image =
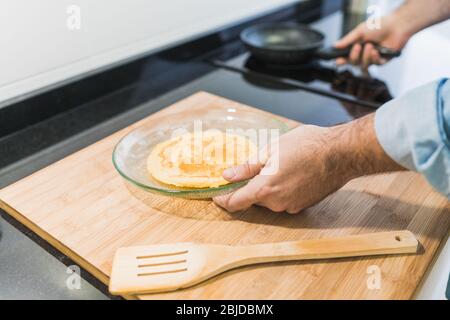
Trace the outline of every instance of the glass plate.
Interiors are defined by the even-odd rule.
[[[229,108],[225,110],[212,109],[208,111],[194,112],[190,115],[176,113],[160,117],[148,124],[143,125],[135,129],[122,138],[115,147],[113,153],[113,164],[123,178],[146,191],[162,195],[194,199],[205,199],[231,192],[245,185],[247,181],[229,184],[213,188],[183,188],[164,184],[154,179],[147,171],[147,158],[155,145],[171,138],[176,130],[182,129],[192,132],[201,125],[201,130],[216,129],[223,131],[232,129],[237,130],[256,130],[263,133],[261,129],[270,130],[275,129],[280,135],[288,131],[287,124],[269,115]]]

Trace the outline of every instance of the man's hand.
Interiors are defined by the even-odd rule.
[[[215,203],[231,212],[244,210],[255,204],[266,207],[276,212],[286,211],[290,213],[297,213],[306,208],[313,205],[341,187],[352,179],[363,175],[386,171],[402,170],[403,169],[386,155],[378,143],[375,134],[372,114],[359,120],[340,126],[328,128],[306,125],[302,125],[282,136],[279,142],[279,153],[273,152],[263,163],[253,164],[247,164],[228,169],[224,173],[224,178],[232,182],[251,179],[247,185],[230,194],[219,196],[214,198]],[[275,173],[266,174],[266,170],[273,161],[279,161],[279,166]]]
[[[387,48],[400,51],[405,46],[411,35],[404,24],[406,23],[394,16],[389,16],[381,19],[380,25],[381,29],[369,29],[366,23],[364,22],[359,25],[335,44],[335,47],[340,48],[344,48],[352,46],[352,48],[348,58],[338,58],[336,61],[337,64],[344,64],[349,62],[355,65],[361,65],[362,69],[367,69],[369,65],[374,64],[380,65],[385,63],[388,61],[381,57],[378,51],[372,43],[376,43]]]
[[[372,44],[366,44],[362,47],[360,42],[374,42],[384,47],[396,50],[401,50],[412,35],[427,27],[450,18],[450,1],[446,0],[429,0],[425,1],[411,0],[406,0],[395,12],[388,16],[382,18],[380,22],[380,29],[376,29],[370,30],[365,22],[362,23],[334,45],[338,48],[344,48],[349,46],[353,46],[350,54],[347,59],[341,58],[337,60],[337,64],[343,64],[349,62],[356,65],[361,65],[365,70],[371,64],[382,64],[386,62],[379,54]]]

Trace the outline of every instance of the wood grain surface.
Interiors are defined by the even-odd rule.
[[[256,207],[241,213],[229,214],[208,200],[185,200],[152,195],[127,184],[115,170],[111,161],[112,150],[121,137],[144,122],[157,123],[161,117],[175,113],[200,114],[208,108],[242,108],[256,112],[262,111],[204,92],[200,92],[142,120],[5,188],[0,191],[0,207],[34,231],[102,281],[107,284],[115,251],[120,247],[190,241],[204,243],[239,245],[329,237],[404,229],[412,231],[421,244],[418,254],[364,258],[346,258],[335,260],[271,263],[239,268],[225,273],[193,287],[173,292],[137,296],[141,299],[407,299],[412,297],[441,243],[448,235],[450,224],[450,207],[447,199],[434,191],[420,175],[408,172],[372,176],[353,180],[337,192],[315,206],[298,215],[278,214]],[[381,278],[379,289],[368,285],[372,276],[379,271]],[[296,122],[286,120],[292,127]]]

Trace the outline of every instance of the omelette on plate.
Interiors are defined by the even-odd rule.
[[[226,168],[245,163],[251,157],[256,154],[257,147],[251,140],[244,136],[228,133],[221,132],[217,130],[202,131],[204,132],[188,133],[174,137],[155,146],[151,152],[147,160],[147,169],[152,176],[157,180],[163,183],[179,187],[204,188],[217,187],[230,183],[222,177],[222,173]]]

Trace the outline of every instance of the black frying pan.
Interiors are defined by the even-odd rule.
[[[241,39],[250,52],[259,60],[270,63],[283,64],[296,64],[305,63],[313,59],[331,60],[340,57],[347,57],[351,51],[351,47],[342,49],[338,49],[333,47],[323,48],[323,45],[325,37],[322,33],[305,25],[293,23],[266,23],[250,27],[242,31],[241,35]],[[401,52],[387,48],[374,44],[382,57],[388,59],[399,56]]]

